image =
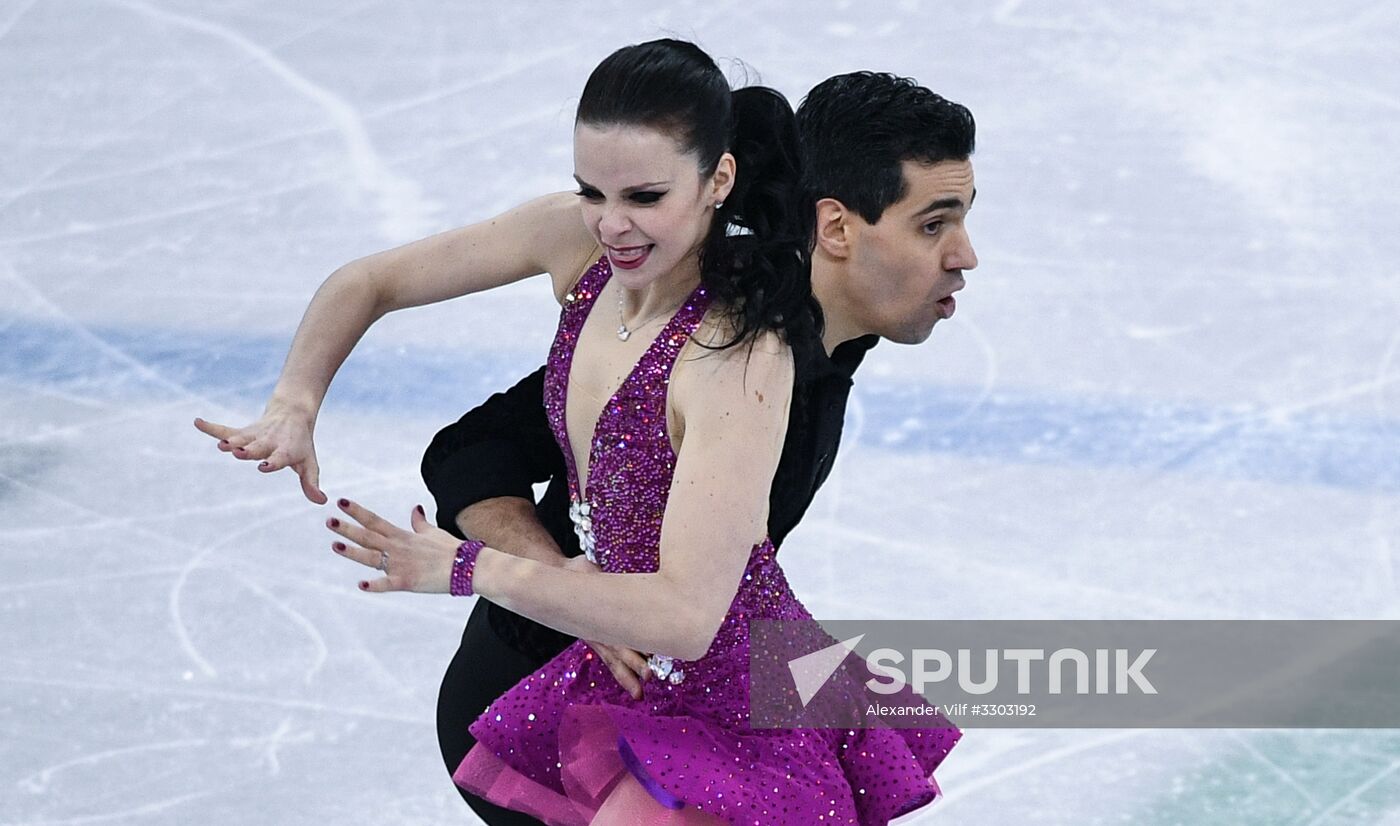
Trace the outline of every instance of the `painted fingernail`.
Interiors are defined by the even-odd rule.
[[[332,528],[336,528],[340,526],[339,520],[335,518],[331,518],[327,520],[327,525]]]
[[[366,581],[361,581],[358,586],[360,590],[364,591],[368,591],[369,583]]]
[[[349,499],[342,498],[337,501],[338,506],[345,508],[350,505]]]
[[[271,464],[265,461],[260,463],[258,467],[261,469],[268,469]]]
[[[343,553],[347,550],[347,546],[340,542],[336,542],[332,544],[332,549],[339,553]]]
[[[425,516],[424,508],[420,505],[416,505],[415,508],[418,514]]]
[[[229,445],[229,441],[226,439],[222,439],[219,443],[221,446],[225,446]]]

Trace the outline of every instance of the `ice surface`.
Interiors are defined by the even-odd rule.
[[[216,452],[190,419],[248,420],[258,412],[306,301],[335,266],[374,250],[489,215],[533,195],[570,186],[570,113],[588,69],[616,46],[668,33],[693,38],[796,98],[825,75],[864,67],[908,74],[972,108],[979,119],[978,200],[970,223],[981,259],[952,319],[921,347],[879,346],[858,376],[841,461],[784,555],[793,582],[819,618],[1400,618],[1400,317],[1399,6],[1381,2],[989,3],[280,3],[0,2],[0,730],[0,824],[474,823],[439,765],[432,722],[437,683],[470,606],[442,598],[362,595],[290,476],[264,477]],[[972,731],[939,774],[947,797],[909,823],[1400,824],[1400,734],[1389,732],[1195,731]],[[541,362],[555,319],[547,288],[533,283],[389,318],[369,334],[334,386],[317,430],[326,488],[400,517],[425,498],[416,463],[434,429]]]

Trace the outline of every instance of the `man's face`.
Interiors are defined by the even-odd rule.
[[[866,223],[858,214],[852,213],[853,231],[845,296],[865,329],[897,343],[916,344],[927,339],[937,321],[950,317],[956,308],[952,294],[964,286],[963,271],[977,267],[977,258],[964,223],[975,196],[974,174],[970,160],[940,162],[930,165],[905,160],[902,165],[907,191],[904,197],[886,209],[876,224]]]

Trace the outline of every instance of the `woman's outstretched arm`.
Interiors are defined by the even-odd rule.
[[[335,373],[370,326],[384,315],[395,310],[438,302],[549,272],[555,277],[556,293],[595,244],[583,223],[575,194],[565,192],[539,198],[486,221],[439,234],[351,262],[334,272],[318,289],[297,330],[279,378],[260,420],[240,429],[196,418],[195,427],[220,441],[218,447],[240,459],[260,461],[259,469],[267,473],[292,466],[301,478],[304,493],[312,502],[324,503],[312,437],[317,414]]]
[[[781,452],[793,380],[791,352],[772,335],[766,335],[751,350],[743,345],[715,352],[694,347],[672,374],[670,403],[677,430],[684,428],[661,535],[660,568],[656,573],[606,575],[579,557],[558,567],[484,548],[477,557],[473,590],[482,597],[569,634],[590,640],[688,659],[700,658],[708,649],[734,597],[753,546],[765,537],[769,487]],[[367,590],[446,592],[458,540],[415,511],[410,530],[400,529],[357,504],[346,502],[341,509],[356,521],[332,520],[331,529],[355,544],[339,543],[338,551],[372,568],[387,560],[388,575],[367,584]]]

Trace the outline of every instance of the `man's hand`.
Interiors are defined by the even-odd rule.
[[[653,676],[643,655],[631,649],[616,647],[593,641],[585,641],[596,654],[607,666],[618,683],[635,699],[642,699],[642,685]]]
[[[584,640],[587,644],[600,659],[606,664],[616,680],[634,699],[640,699],[642,695],[642,684],[653,676],[647,664],[647,658],[637,651],[623,647],[613,646],[598,642]],[[601,574],[601,569],[582,555],[560,561],[559,567],[591,574]]]

